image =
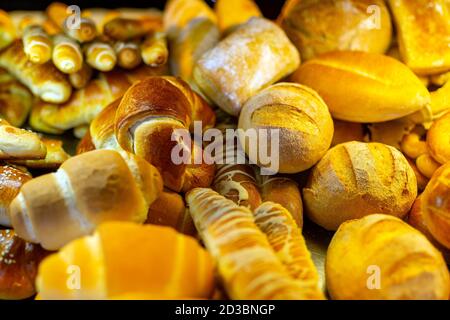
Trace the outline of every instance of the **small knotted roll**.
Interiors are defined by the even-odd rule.
[[[54,48],[52,58],[54,64],[60,71],[64,73],[71,74],[77,72],[82,68],[83,62],[83,57],[81,49],[78,43],[72,39],[64,35],[60,34],[54,37]]]
[[[155,32],[147,37],[141,46],[141,52],[144,63],[150,66],[159,66],[165,64],[167,61],[169,54],[167,46],[167,42],[165,33],[161,32]]]
[[[117,57],[117,64],[121,67],[127,69],[131,69],[137,67],[142,61],[140,49],[136,43],[132,42],[124,42],[120,41],[115,43],[114,47]]]
[[[32,62],[38,64],[42,64],[50,60],[52,56],[52,41],[49,35],[45,32],[41,26],[35,25],[31,25],[26,27],[23,33],[23,37],[22,39],[25,53],[28,59]]]
[[[111,71],[114,67],[116,65],[117,59],[116,55],[114,50],[108,43],[99,41],[95,41],[86,45],[85,50],[86,62],[93,68],[103,72]]]

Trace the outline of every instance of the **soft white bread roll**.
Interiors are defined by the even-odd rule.
[[[312,170],[306,186],[303,190],[303,198],[305,205],[305,211],[310,219],[321,226],[329,230],[336,230],[344,221],[363,217],[369,214],[378,213],[390,214],[402,218],[408,213],[417,195],[417,184],[414,172],[401,152],[394,148],[383,144],[376,143],[348,142],[331,148]]]
[[[263,16],[257,4],[252,0],[217,0],[214,6],[214,10],[216,14],[219,28],[222,33],[227,34],[233,31],[237,27],[242,24],[247,22],[250,18],[255,17],[261,17]]]
[[[230,298],[235,299],[256,299],[261,300],[272,299],[276,300],[281,299],[289,300],[320,299],[315,291],[306,290],[307,286],[303,282],[292,278],[273,250],[266,236],[255,223],[252,212],[247,208],[239,206],[208,188],[195,188],[186,195],[187,204],[197,229],[206,247],[213,257],[217,265],[219,275]]]
[[[205,53],[198,61],[194,71],[194,78],[197,84],[206,96],[211,99],[222,109],[232,115],[238,115],[244,103],[261,89],[279,80],[293,72],[298,67],[300,60],[298,52],[281,29],[274,23],[263,18],[252,18],[223,40],[212,49]]]
[[[204,299],[211,297],[214,287],[214,268],[212,259],[209,255],[198,243],[195,239],[178,233],[171,228],[147,225],[143,226],[127,222],[108,222],[98,227],[93,235],[83,237],[72,242],[62,248],[60,252],[47,257],[40,265],[36,282],[39,299],[111,299],[115,297],[128,295],[137,296],[145,295],[147,299],[179,299],[183,298]],[[79,288],[75,289],[68,284],[78,284],[69,280],[76,274],[79,270]]]
[[[22,41],[16,40],[12,45],[0,53],[0,67],[4,68],[30,89],[33,93],[44,101],[52,103],[62,103],[68,100],[72,92],[72,88],[66,77],[50,62],[42,64],[34,64],[30,62],[25,54]]]
[[[395,59],[379,54],[360,52],[344,51],[340,52],[336,51],[324,54],[313,59],[304,64],[292,75],[291,79],[295,82],[306,85],[317,91],[327,104],[334,118],[347,121],[364,123],[371,122],[382,122],[403,117],[422,109],[430,104],[430,95],[427,89],[412,71],[403,64]]]
[[[333,299],[346,300],[352,299],[357,300],[433,300],[438,299],[447,300],[450,292],[449,273],[442,255],[428,240],[425,236],[398,218],[380,214],[373,214],[358,220],[348,221],[341,226],[334,236],[328,249],[326,263],[326,279],[328,291]]]
[[[286,5],[285,9],[279,19],[280,24],[290,39],[299,50],[303,59],[308,60],[323,53],[338,50],[364,51],[383,54],[390,47],[392,35],[392,25],[388,9],[383,0],[304,0],[300,1],[291,1],[290,6]]]
[[[23,185],[20,192],[10,206],[11,223],[19,236],[33,243],[39,243],[48,250],[55,250],[60,248],[71,240],[91,233],[99,223],[112,220],[132,221],[142,223],[146,220],[149,207],[162,191],[162,184],[161,177],[157,170],[143,159],[124,152],[120,153],[110,150],[98,150],[79,155],[68,160],[62,165],[56,173],[47,174],[34,179]]]
[[[0,160],[29,159],[41,159],[45,157],[47,151],[45,146],[37,134],[33,132],[15,127],[10,125],[6,120],[0,119]]]
[[[239,118],[239,129],[245,130],[240,132],[240,140],[243,148],[252,162],[264,167],[260,158],[261,152],[251,152],[256,147],[262,148],[267,143],[268,147],[272,143],[270,130],[279,130],[279,150],[271,150],[271,157],[279,157],[279,173],[295,173],[307,170],[315,164],[323,156],[330,146],[333,135],[333,122],[327,106],[316,92],[307,87],[292,83],[278,83],[267,88],[252,97],[245,103]],[[258,145],[246,143],[243,135],[249,130],[269,130],[267,141],[258,140]]]

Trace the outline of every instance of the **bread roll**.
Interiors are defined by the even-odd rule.
[[[323,156],[330,146],[333,135],[333,122],[326,105],[316,92],[304,86],[291,83],[278,83],[263,90],[248,100],[244,106],[239,118],[239,128],[245,131],[252,129],[256,130],[265,129],[271,130],[279,129],[279,150],[271,150],[272,157],[279,156],[279,173],[295,173],[307,170],[315,164]],[[259,151],[257,158],[253,158],[255,153],[250,152],[250,146],[245,141],[241,131],[240,140],[243,148],[249,156],[250,160],[261,165]],[[270,146],[271,141],[262,141],[258,140],[259,148],[267,142]],[[250,145],[253,149],[256,145]]]
[[[435,172],[441,165],[441,164],[435,161],[433,157],[430,154],[426,153],[421,155],[417,158],[415,162],[416,166],[420,173],[429,179],[432,177]]]
[[[242,24],[246,23],[250,18],[255,17],[261,17],[263,16],[257,4],[252,0],[217,0],[215,3],[214,10],[216,14],[218,21],[218,25],[222,33],[227,34],[233,31],[237,27]]]
[[[117,57],[115,52],[113,48],[107,42],[99,41],[95,41],[85,45],[84,49],[85,51],[86,62],[93,68],[100,71],[104,72],[111,71],[115,66],[117,61]]]
[[[19,160],[11,161],[11,163],[22,165],[28,168],[33,169],[56,169],[64,162],[70,158],[70,155],[64,150],[63,145],[63,141],[55,139],[45,138],[44,136],[41,140],[45,147],[47,151],[46,155],[44,159],[36,160]]]
[[[13,23],[12,19],[6,11],[0,9],[0,50],[7,47],[8,46],[13,42],[16,37],[16,30]]]
[[[154,32],[146,37],[146,38],[141,45],[141,51],[142,61],[146,64],[154,67],[162,65],[166,63],[168,59],[169,53],[167,46],[167,42],[165,33],[161,32]]]
[[[450,9],[446,0],[419,0],[415,1],[403,0],[388,0],[397,27],[399,47],[402,59],[415,73],[425,75],[440,73],[450,69],[450,48],[447,40],[450,36],[450,26],[448,22],[450,18]]]
[[[450,162],[450,111],[443,116],[434,122],[427,134],[426,144],[431,156],[441,164],[446,164],[444,163]]]
[[[431,300],[438,299],[447,300],[449,296],[449,273],[442,255],[422,234],[399,219],[388,215],[374,214],[358,220],[349,221],[343,224],[334,236],[328,249],[326,263],[326,278],[329,295],[334,299],[383,300]]]
[[[23,33],[22,41],[23,41],[24,52],[30,61],[37,64],[42,64],[50,60],[52,56],[52,41],[50,37],[44,30],[41,26],[37,25],[31,25],[26,27]]]
[[[80,141],[77,146],[76,151],[76,155],[95,150],[95,146],[92,141],[91,134],[90,136],[90,131],[88,130],[85,135]]]
[[[92,69],[87,63],[83,62],[83,63],[80,70],[76,72],[69,74],[69,80],[74,89],[81,89],[87,86],[91,79],[93,74],[93,70]]]
[[[143,223],[146,219],[149,207],[162,191],[162,183],[160,175],[155,168],[139,157],[124,152],[120,153],[110,150],[98,150],[79,155],[68,160],[61,166],[57,172],[41,176],[32,180],[25,184],[10,206],[11,223],[19,236],[33,243],[39,243],[48,250],[57,250],[73,239],[89,234],[101,223],[112,220],[130,221]]]
[[[212,260],[208,254],[193,238],[177,233],[172,228],[148,225],[143,226],[127,222],[109,222],[98,227],[94,234],[72,241],[59,252],[48,257],[40,264],[36,284],[40,299],[106,299],[127,294],[145,295],[154,299],[175,299],[183,297],[200,298],[207,298],[211,296],[214,286],[214,270]],[[79,288],[71,288],[69,284],[79,284]]]
[[[417,184],[414,172],[401,152],[394,148],[383,144],[377,143],[348,142],[331,148],[312,170],[306,186],[303,190],[303,196],[306,212],[309,218],[321,226],[329,230],[336,230],[344,221],[360,218],[373,213],[381,213],[393,215],[402,218],[408,213],[417,195]]]
[[[141,53],[140,49],[137,43],[131,41],[127,42],[120,41],[115,43],[114,48],[117,58],[117,64],[121,67],[127,69],[132,69],[138,66],[142,62]]]
[[[431,105],[432,117],[433,119],[437,119],[444,115],[445,114],[450,111],[450,106],[448,102],[450,98],[450,81],[443,86],[437,90],[432,92],[431,93]]]
[[[435,172],[426,188],[421,196],[424,220],[430,232],[436,240],[448,249],[450,249],[450,162],[441,167]]]
[[[308,60],[320,54],[336,50],[343,51],[347,50],[377,53],[384,54],[391,44],[392,30],[392,25],[389,12],[383,0],[302,0],[292,4],[290,8],[286,8],[280,18],[280,24],[291,40],[299,50],[303,59]]]
[[[55,65],[61,72],[65,73],[70,74],[78,72],[82,68],[83,62],[83,55],[80,47],[78,43],[72,39],[66,36],[62,35],[57,35],[53,38],[54,43],[54,47],[52,56],[52,60]]]
[[[371,122],[382,122],[399,118],[413,113],[430,104],[430,97],[429,92],[413,72],[400,62],[392,58],[378,54],[359,52],[344,51],[327,53],[309,61],[301,66],[292,76],[293,81],[306,85],[317,91],[327,104],[334,118],[341,120],[364,123]]]
[[[194,70],[194,79],[205,95],[212,100],[222,109],[232,115],[237,116],[245,102],[263,88],[272,84],[293,72],[299,66],[300,60],[298,52],[280,28],[272,22],[263,18],[252,18],[223,40],[216,46],[201,57]]]
[[[140,38],[155,31],[162,29],[162,21],[159,16],[154,19],[129,19],[121,17],[117,17],[109,21],[104,25],[103,29],[103,33],[110,38],[122,41],[126,41]]]

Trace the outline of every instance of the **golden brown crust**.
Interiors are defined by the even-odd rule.
[[[93,144],[91,135],[89,130],[88,129],[85,135],[80,141],[78,145],[77,144],[76,155],[78,155],[87,152],[92,151],[96,149],[94,144]]]
[[[303,199],[308,217],[321,226],[329,230],[336,230],[344,221],[363,217],[369,214],[378,213],[388,214],[403,218],[409,211],[417,195],[417,184],[414,172],[401,152],[392,147],[378,143],[349,142],[336,146],[328,151],[318,164],[312,169],[307,185],[303,190]]]
[[[341,226],[333,238],[327,253],[326,274],[328,291],[333,299],[392,300],[405,299],[409,300],[438,299],[447,300],[449,296],[449,273],[441,253],[427,240],[425,236],[396,217],[378,214],[373,214],[358,220],[348,221]]]
[[[71,157],[64,149],[62,140],[43,138],[41,140],[45,146],[47,151],[45,158],[40,160],[24,160],[12,161],[12,163],[22,165],[28,168],[41,169],[56,169],[65,161]]]
[[[124,41],[140,38],[154,31],[162,29],[162,17],[158,16],[154,16],[153,19],[148,18],[146,19],[129,19],[121,17],[114,18],[106,23],[103,27],[103,33],[107,36],[113,39]]]
[[[263,16],[257,4],[252,0],[219,0],[215,2],[214,9],[215,13],[217,17],[218,23],[220,30],[223,34],[228,34],[235,30],[238,26],[247,22],[250,18],[255,17],[261,17]]]
[[[16,37],[16,31],[13,22],[11,18],[7,12],[3,10],[0,10],[0,49],[2,49],[6,47],[12,43]]]
[[[114,130],[115,130],[115,119],[116,111],[120,103],[121,97],[112,102],[101,111],[94,119],[91,123],[89,131],[90,131],[91,140],[96,149],[121,149],[117,141]]]
[[[444,164],[450,161],[450,111],[443,116],[434,122],[427,134],[427,137],[426,141],[429,152],[433,158],[441,164]]]

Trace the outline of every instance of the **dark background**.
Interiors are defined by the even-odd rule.
[[[78,5],[81,9],[85,8],[100,7],[108,8],[129,7],[143,7],[141,8],[150,7],[163,8],[166,0],[69,0],[58,0],[69,5]],[[4,10],[43,10],[53,1],[51,0],[40,1],[32,0],[0,0],[0,8]],[[276,18],[284,1],[285,0],[255,0],[258,4],[263,12],[265,17],[272,19]],[[215,1],[213,0],[205,0],[208,4],[213,5]]]

